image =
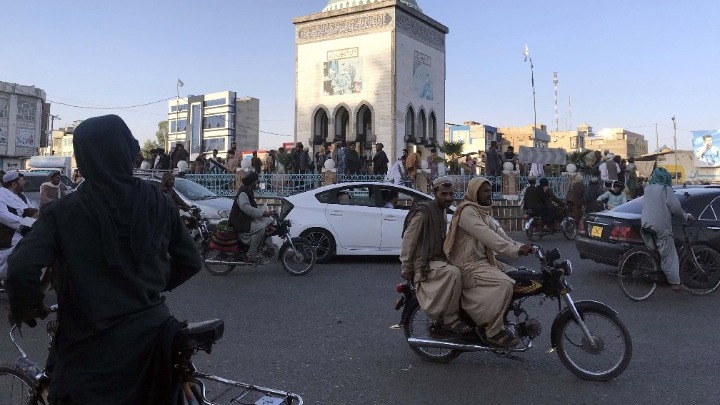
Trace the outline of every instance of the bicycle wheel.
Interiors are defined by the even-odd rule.
[[[694,295],[706,295],[712,293],[720,287],[720,254],[709,246],[703,245],[694,245],[685,249],[680,260],[680,274],[681,282],[685,290]],[[693,260],[692,254],[695,254],[695,260]]]
[[[430,333],[430,328],[434,321],[426,316],[426,315],[419,305],[415,304],[414,308],[410,310],[407,319],[404,324],[404,332],[406,339],[411,337],[418,338],[431,338]],[[451,349],[426,347],[410,346],[411,350],[423,359],[437,363],[447,363],[459,356],[461,352]]]
[[[0,367],[0,404],[5,405],[19,405],[36,404],[36,393],[35,391],[36,385],[34,381],[21,372],[13,365],[2,364]]]
[[[606,310],[597,308],[578,309],[580,317],[589,331],[592,341],[587,336],[583,329],[569,311],[558,323],[555,338],[557,345],[557,351],[561,361],[569,370],[582,379],[594,381],[609,381],[620,375],[626,368],[632,358],[632,343],[630,335],[625,326],[615,314]]]
[[[660,267],[659,262],[655,254],[644,246],[632,248],[624,254],[619,265],[618,278],[619,284],[624,294],[630,299],[634,301],[641,301],[647,299],[655,290],[657,285],[656,280],[660,271]]]

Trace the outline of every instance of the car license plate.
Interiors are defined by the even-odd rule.
[[[603,227],[599,226],[592,226],[591,229],[591,236],[594,237],[600,238],[602,237],[602,233]]]

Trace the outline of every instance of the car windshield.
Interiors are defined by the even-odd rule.
[[[219,197],[214,193],[208,189],[198,184],[188,180],[179,178],[176,178],[175,181],[174,188],[181,194],[188,199],[192,201],[206,200],[215,198]]]

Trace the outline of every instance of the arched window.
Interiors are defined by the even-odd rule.
[[[315,114],[313,121],[313,145],[321,145],[327,140],[329,123],[327,112],[323,109],[319,109]]]
[[[335,114],[334,123],[335,123],[334,127],[335,131],[334,136],[334,141],[346,141],[349,130],[349,126],[350,116],[348,110],[344,107],[340,107]]]
[[[427,133],[427,118],[424,110],[421,109],[419,115],[419,126],[420,126],[419,130],[421,141],[421,142],[425,142],[428,138]]]
[[[374,135],[372,125],[372,117],[373,119],[372,110],[366,105],[362,105],[358,111],[356,118],[357,134],[355,139],[359,143],[364,143],[369,142],[374,140]]]
[[[434,112],[431,112],[429,120],[429,126],[428,124],[429,134],[428,145],[433,146],[437,146],[437,121],[436,116]]]
[[[410,105],[407,110],[406,116],[405,127],[405,138],[406,142],[415,142],[416,133],[415,132],[415,113],[413,108]]]

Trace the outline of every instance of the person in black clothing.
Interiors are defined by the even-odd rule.
[[[259,179],[259,175],[255,172],[251,172],[242,179],[242,184],[237,193],[234,200],[229,217],[229,222],[238,236],[238,240],[248,246],[246,261],[254,263],[259,263],[262,259],[262,255],[260,251],[261,246],[265,238],[265,234],[267,227],[273,224],[272,212],[258,208],[254,195],[254,190],[258,189]]]
[[[262,163],[261,159],[257,156],[257,151],[253,151],[251,161],[251,165],[256,173],[261,173],[262,171]]]
[[[361,161],[358,153],[356,149],[356,145],[354,142],[350,142],[345,150],[345,174],[356,175],[360,174],[361,166]]]
[[[177,207],[178,208],[184,211],[190,211],[190,206],[179,196],[174,188],[174,181],[175,175],[171,172],[166,172],[163,176],[161,183],[161,191],[170,197]]]
[[[164,149],[158,148],[156,151],[157,155],[154,161],[154,169],[159,170],[171,170],[171,161],[170,156],[166,154]]]
[[[585,190],[583,194],[583,207],[585,213],[589,213],[598,212],[604,210],[603,205],[596,200],[600,196],[605,192],[604,188],[600,184],[598,177],[592,177],[589,182],[588,186]]]
[[[52,376],[49,390],[50,404],[145,404],[178,403],[181,385],[175,378],[171,360],[173,339],[184,324],[171,315],[162,294],[179,286],[202,269],[202,260],[172,201],[156,187],[133,176],[134,160],[140,150],[138,142],[120,117],[108,115],[85,120],[75,129],[73,143],[78,166],[87,178],[77,190],[48,207],[10,257],[7,284],[11,323],[36,326],[36,319],[45,313],[40,275],[43,268],[52,265],[52,278],[57,295],[59,324],[47,366]]]
[[[543,203],[542,198],[541,200],[540,192],[536,184],[536,179],[534,176],[528,177],[528,185],[524,192],[523,199],[523,210],[530,210],[534,211],[539,210]]]
[[[542,203],[538,208],[537,212],[543,221],[546,227],[549,228],[553,226],[561,220],[563,216],[563,208],[566,204],[562,200],[555,196],[553,191],[549,186],[549,182],[547,178],[541,178],[539,182],[538,189]]]
[[[372,159],[373,174],[378,175],[386,175],[388,170],[388,166],[389,160],[386,154],[383,149],[385,147],[382,143],[376,143],[376,152]]]
[[[183,143],[178,142],[175,148],[170,156],[172,165],[172,168],[177,168],[180,161],[184,161],[188,163],[190,158],[189,153],[184,147]]]

